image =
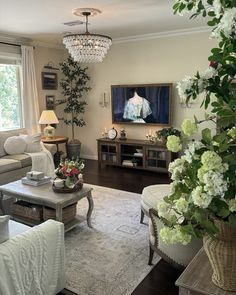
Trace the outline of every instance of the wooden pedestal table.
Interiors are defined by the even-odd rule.
[[[28,202],[28,203],[42,206],[42,207],[46,206],[55,210],[56,216],[55,220],[62,221],[62,216],[63,208],[67,208],[66,207],[76,203],[82,199],[86,197],[88,201],[87,222],[88,226],[92,228],[91,221],[91,217],[94,206],[92,195],[92,189],[89,185],[84,185],[82,189],[76,192],[63,194],[64,193],[55,193],[52,189],[52,184],[50,183],[36,187],[28,185],[22,184],[20,179],[19,181],[12,182],[2,186],[0,186],[0,204],[4,202],[3,199],[4,195]],[[65,231],[68,231],[82,221],[76,217],[73,220],[65,224]],[[21,216],[13,216],[14,220],[30,225],[36,225],[28,219]],[[1,209],[3,210],[3,206]]]
[[[51,138],[42,137],[42,142],[48,144],[55,144],[57,148],[57,151],[54,156],[54,161],[56,168],[59,165],[61,156],[64,153],[59,150],[59,144],[65,144],[66,152],[67,155],[67,151],[68,137],[60,136],[53,136],[55,137]]]
[[[206,254],[203,247],[193,259],[179,278],[176,282],[176,284],[179,288],[179,295],[232,295],[236,295],[236,292],[232,292],[226,291],[218,287],[213,283],[211,278],[212,276],[212,269],[210,263]]]

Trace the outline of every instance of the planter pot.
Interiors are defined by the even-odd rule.
[[[72,140],[74,141],[69,141],[67,147],[67,158],[71,160],[74,160],[78,158],[78,159],[80,158],[81,142],[78,140]]]
[[[203,240],[204,249],[208,257],[213,270],[212,281],[216,285],[224,290],[231,291],[236,291],[236,229],[232,227],[227,223],[219,220],[215,220],[215,224],[218,228],[220,232],[218,238],[207,236],[204,237]]]

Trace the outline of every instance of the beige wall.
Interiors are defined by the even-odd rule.
[[[183,36],[179,36],[118,44],[113,44],[107,56],[102,63],[89,65],[89,72],[91,76],[91,83],[92,89],[88,95],[88,104],[85,115],[87,125],[82,128],[76,128],[76,137],[82,141],[82,156],[96,159],[97,153],[96,139],[100,137],[104,127],[111,128],[112,126],[111,104],[106,108],[99,107],[99,100],[104,92],[110,97],[110,85],[123,84],[154,83],[174,83],[174,92],[172,104],[172,125],[179,128],[184,118],[192,118],[194,114],[201,118],[204,114],[204,110],[200,108],[200,102],[193,105],[192,108],[182,108],[179,103],[179,99],[175,87],[175,83],[180,80],[186,75],[191,75],[195,74],[197,70],[203,70],[208,66],[208,62],[207,58],[210,53],[210,49],[215,45],[214,41],[209,39],[209,34],[205,33],[201,33]],[[159,128],[155,126],[150,127],[142,126],[119,125],[115,126],[119,131],[120,127],[126,127],[128,138],[141,139],[145,139],[145,135],[150,128],[154,132]]]
[[[50,62],[52,62],[57,69],[59,67],[59,63],[63,61],[66,51],[64,50],[57,49],[53,48],[49,48],[38,46],[36,46],[34,52],[35,64],[37,84],[38,96],[39,101],[40,113],[41,115],[42,110],[46,110],[46,95],[55,95],[56,100],[60,98],[61,98],[59,82],[58,85],[58,89],[56,90],[43,90],[42,87],[41,75],[42,71],[45,71],[44,66],[48,64]],[[67,127],[65,124],[61,123],[57,126],[56,130],[56,134],[61,135],[67,135]],[[57,107],[55,111],[58,117],[58,118],[63,116],[64,114],[61,107]],[[52,71],[58,74],[58,83],[60,80],[60,71]],[[46,126],[42,126],[42,130],[44,127]]]

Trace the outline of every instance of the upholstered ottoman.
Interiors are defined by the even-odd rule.
[[[148,216],[149,218],[149,209],[153,208],[157,209],[157,204],[161,201],[162,201],[164,196],[168,195],[170,191],[170,185],[168,184],[160,184],[156,185],[151,185],[144,188],[142,192],[141,199],[141,216],[140,223],[143,223],[144,215]]]

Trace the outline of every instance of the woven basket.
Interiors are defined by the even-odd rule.
[[[65,224],[71,221],[75,218],[76,214],[76,204],[78,203],[75,203],[71,205],[64,208],[63,207],[62,216],[62,222]],[[56,212],[54,209],[47,207],[43,207],[43,220],[45,221],[49,219],[56,219]]]
[[[203,239],[203,243],[205,251],[208,257],[213,270],[212,281],[216,285],[224,290],[231,291],[236,291],[236,229],[232,227],[227,223],[219,220],[215,220],[214,223],[218,228],[220,233],[218,237],[214,238],[206,235]]]
[[[25,218],[36,221],[38,222],[43,221],[43,210],[42,206],[36,205],[20,200],[13,204],[12,208],[12,212],[13,216],[16,216]]]

